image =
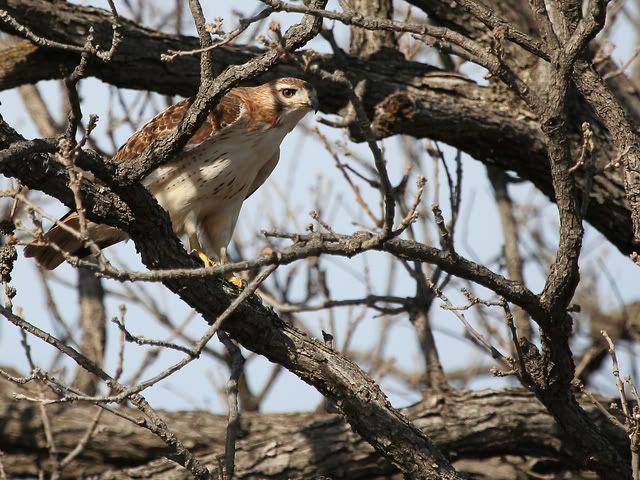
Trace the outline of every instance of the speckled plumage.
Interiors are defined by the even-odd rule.
[[[231,90],[209,114],[204,123],[189,140],[182,152],[144,178],[145,185],[168,212],[176,234],[187,236],[191,248],[202,248],[211,257],[219,257],[231,239],[243,201],[264,183],[277,164],[282,140],[317,102],[313,88],[303,80],[292,78],[283,78],[255,87],[239,87]],[[165,135],[175,129],[188,109],[191,99],[185,99],[161,112],[131,136],[112,158],[117,162],[125,162],[139,156],[154,138]],[[54,226],[47,234],[47,239],[71,254],[82,256],[89,254],[79,241],[60,227]],[[126,233],[111,227],[91,223],[88,227],[89,236],[102,248],[126,239]],[[54,268],[64,260],[63,255],[46,245],[30,244],[25,250],[26,256],[33,256],[46,268]],[[61,219],[70,226],[77,227],[77,217],[73,212]]]

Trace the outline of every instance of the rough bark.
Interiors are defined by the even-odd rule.
[[[559,432],[552,418],[531,393],[519,390],[429,392],[421,402],[402,411],[465,471],[477,471],[479,466],[484,466],[483,476],[473,478],[509,478],[517,468],[529,468],[531,473],[564,473],[580,478],[586,478],[572,459],[572,451]],[[323,475],[333,479],[366,479],[390,477],[399,472],[393,465],[377,454],[370,445],[353,432],[340,416],[315,412],[287,414],[244,414],[241,418],[242,437],[238,442],[236,468],[238,478],[300,479]],[[67,478],[92,475],[116,479],[133,478],[190,479],[184,469],[161,457],[169,452],[161,440],[146,430],[137,428],[122,418],[105,413],[95,434],[78,459],[62,473]],[[27,393],[28,389],[2,381],[0,392],[0,449],[5,453],[4,464],[9,476],[36,475],[38,466],[47,464],[46,440],[37,406],[26,402],[15,403],[11,398],[12,392]],[[188,412],[161,412],[170,426],[216,473],[224,448],[226,416],[192,411]],[[94,416],[96,406],[75,405],[47,407],[58,452],[61,456],[74,448]],[[585,404],[592,419],[611,436],[621,452],[628,449],[624,433],[616,431],[593,406]],[[123,408],[126,413],[136,415],[135,410]]]
[[[395,36],[393,32],[385,31],[373,31],[355,27],[350,28],[351,35],[350,44],[350,51],[353,55],[366,58],[386,48],[393,48],[395,44]],[[388,19],[393,19],[393,0],[351,0],[351,6],[353,10],[364,16]]]

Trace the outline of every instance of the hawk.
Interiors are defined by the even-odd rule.
[[[278,163],[281,141],[307,113],[318,108],[316,91],[308,82],[295,78],[280,78],[256,87],[238,87],[229,91],[209,113],[205,121],[175,158],[152,171],[143,182],[170,216],[175,233],[186,238],[192,251],[196,252],[206,265],[210,265],[208,257],[224,263],[226,259],[226,248],[231,239],[243,202],[263,184]],[[155,138],[165,135],[176,129],[193,100],[185,99],[171,106],[157,115],[132,135],[113,157],[114,162],[125,162],[138,157]],[[50,246],[51,242],[68,254],[80,257],[89,255],[89,251],[78,238],[58,225],[54,225],[45,235],[46,242],[33,242],[25,248],[25,255],[36,259],[45,269],[54,269],[64,261],[64,254]],[[110,226],[87,222],[88,237],[102,249],[129,238],[125,232]],[[72,211],[60,219],[65,225],[79,230],[78,214]]]

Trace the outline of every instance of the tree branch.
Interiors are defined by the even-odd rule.
[[[571,461],[572,452],[555,425],[553,419],[529,392],[521,390],[466,391],[428,392],[423,401],[402,412],[436,442],[439,448],[459,461],[522,455],[528,458],[530,466],[540,463],[558,473],[569,470],[580,471],[580,466]],[[316,475],[365,480],[384,473],[391,475],[399,471],[381,457],[338,416],[318,413],[283,414],[244,414],[240,421],[241,438],[237,442],[236,471],[237,477],[253,479],[279,475],[288,478],[312,478]],[[188,478],[186,473],[160,457],[167,453],[166,447],[157,437],[142,429],[131,432],[130,422],[105,412],[98,430],[76,460],[63,472],[70,478],[86,475],[100,475],[104,478],[130,478],[144,468],[155,469],[152,478]],[[45,448],[45,439],[34,405],[26,402],[14,403],[11,392],[29,393],[29,385],[22,387],[0,379],[0,422],[4,425],[0,448],[5,454],[4,462],[7,473],[13,476],[37,474],[37,462]],[[172,428],[216,474],[220,468],[218,460],[223,453],[227,417],[203,412],[159,412]],[[72,407],[58,406],[51,425],[59,453],[65,453],[73,449],[94,415],[95,407],[75,403]],[[594,422],[612,434],[620,451],[628,450],[628,440],[587,400],[584,404]],[[253,451],[274,444],[269,462],[256,462]],[[123,413],[135,416],[135,410],[122,408]],[[609,405],[612,401],[603,399],[602,404]]]

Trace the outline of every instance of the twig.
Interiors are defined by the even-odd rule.
[[[392,237],[395,209],[395,197],[393,187],[389,178],[383,153],[378,144],[367,114],[361,102],[359,90],[366,88],[364,81],[358,84],[355,88],[344,72],[340,70],[330,73],[321,69],[316,65],[303,65],[300,67],[325,80],[331,81],[344,87],[355,115],[354,122],[362,133],[373,156],[376,169],[380,178],[381,188],[384,205],[383,229],[379,234],[377,239],[380,243]],[[295,62],[300,62],[294,57],[288,54],[288,58]]]
[[[620,397],[622,410],[626,419],[631,419],[632,415],[626,395],[623,381],[621,380],[616,351],[613,342],[607,332],[601,329],[600,333],[605,339],[608,345],[608,349],[612,363],[612,371]]]
[[[450,252],[455,252],[453,241],[449,232],[446,226],[446,223],[443,217],[442,212],[438,204],[432,204],[432,211],[434,215],[434,218],[440,234],[440,242],[443,250]]]
[[[453,312],[454,314],[463,324],[467,333],[469,334],[471,339],[478,345],[483,347],[494,359],[500,361],[503,365],[511,370],[513,367],[506,357],[494,347],[477,331],[472,327],[463,314],[459,313],[459,309],[455,308],[444,294],[431,280],[427,280],[427,285],[444,304],[442,307]]]
[[[79,455],[80,455],[94,434],[99,423],[104,410],[99,407],[91,423],[80,440],[78,442],[74,449],[67,454],[60,462],[60,468],[63,469],[73,461]]]
[[[399,313],[405,310],[412,302],[412,298],[408,297],[401,297],[382,295],[368,295],[365,297],[349,299],[327,299],[318,304],[296,303],[285,303],[279,302],[270,295],[260,294],[264,299],[281,313],[286,313],[316,311],[339,307],[347,307],[361,305],[371,308],[384,313]],[[377,304],[380,303],[394,303],[400,305],[400,307],[394,308],[384,307]]]
[[[2,369],[0,369],[0,375],[4,378],[13,383],[21,385],[28,383],[37,378],[37,374],[33,371],[29,376],[23,377],[18,377],[14,376]]]
[[[6,10],[0,9],[0,20],[4,23],[12,28],[29,40],[37,45],[50,48],[53,48],[80,53],[85,51],[84,47],[80,47],[75,45],[64,44],[40,37],[35,34],[28,28],[20,23],[9,14]]]
[[[112,322],[117,325],[117,326],[124,335],[126,341],[135,343],[139,345],[146,345],[167,348],[189,354],[192,353],[190,348],[165,340],[152,339],[142,336],[134,335],[128,331],[123,321],[117,317],[113,317]]]
[[[110,49],[106,52],[100,52],[99,56],[103,61],[107,62],[111,61],[117,50],[122,41],[120,30],[120,22],[118,13],[113,0],[108,0],[108,1],[112,16],[112,40]]]
[[[56,448],[51,426],[45,404],[42,402],[38,402],[38,407],[41,417],[44,432],[46,441],[46,445],[51,463],[51,471],[50,480],[57,480],[60,476],[61,465],[58,459],[58,452]]]
[[[274,11],[271,7],[267,7],[254,16],[247,18],[240,18],[238,27],[234,30],[224,35],[221,39],[210,45],[205,47],[186,51],[169,50],[165,53],[161,54],[161,61],[170,62],[181,56],[187,56],[196,55],[209,52],[224,45],[228,44],[234,40],[240,35],[251,25],[270,16]]]
[[[398,228],[394,233],[394,236],[402,232],[407,229],[410,225],[416,221],[419,217],[418,209],[421,203],[424,192],[426,181],[424,177],[420,175],[416,178],[417,189],[412,206],[410,208],[407,213],[402,220]]]
[[[87,223],[83,206],[80,185],[84,174],[75,166],[76,140],[77,129],[82,117],[80,101],[77,90],[77,84],[85,75],[90,53],[93,47],[94,35],[93,28],[90,28],[85,43],[85,48],[81,55],[80,61],[71,74],[65,77],[64,82],[70,107],[68,117],[68,122],[64,138],[60,140],[58,153],[55,157],[66,167],[69,178],[69,188],[73,191],[76,212],[78,216],[80,236],[83,243],[88,240]],[[95,248],[94,255],[100,250]],[[93,128],[87,128],[88,133]],[[95,126],[96,116],[93,123]]]
[[[423,24],[413,24],[374,17],[365,17],[361,15],[345,11],[344,13],[308,7],[309,6],[288,3],[281,0],[260,0],[275,10],[309,14],[342,22],[346,25],[350,25],[374,31],[384,30],[388,31],[407,32],[429,36],[437,40],[441,39],[467,49],[471,40],[447,28]],[[543,46],[512,26],[504,22],[509,27],[505,29],[505,37],[513,41],[532,53],[548,61],[549,56],[545,51]]]
[[[592,403],[610,422],[626,432],[626,426],[622,423],[603,406],[589,391],[585,389],[584,385],[579,381],[575,381],[574,384],[581,392],[587,396]]]
[[[629,436],[630,440],[631,464],[633,479],[636,480],[640,477],[640,457],[639,453],[640,439],[640,407],[638,404],[640,397],[634,383],[629,377],[625,377],[626,382],[630,385],[631,389],[636,401],[636,405],[631,410],[626,396],[624,384],[621,378],[614,343],[606,331],[600,330],[607,343],[612,363],[612,373],[614,377],[619,394],[623,414],[625,418],[625,425],[621,425],[618,421],[616,424],[622,427]]]
[[[379,243],[379,238],[366,232],[357,232],[352,235],[338,235],[317,233],[303,234],[266,231],[265,235],[291,239],[297,243],[283,250],[269,252],[253,260],[231,263],[208,268],[194,268],[156,270],[148,272],[132,272],[110,268],[103,272],[90,262],[80,261],[79,264],[95,271],[101,275],[121,281],[149,281],[156,282],[179,278],[211,277],[244,270],[254,270],[270,265],[286,265],[300,259],[322,254],[351,257],[372,250],[385,251],[403,259],[437,264],[443,270],[478,283],[533,313],[541,315],[543,311],[536,295],[518,282],[511,281],[481,265],[470,261],[458,255],[431,247],[414,241],[398,239],[387,240],[382,247]]]
[[[381,236],[382,241],[392,236],[395,210],[395,198],[392,185],[391,185],[382,151],[379,146],[370,125],[370,122],[358,95],[353,86],[344,73],[340,71],[336,71],[330,76],[333,80],[346,86],[349,98],[356,114],[356,121],[357,125],[364,135],[368,145],[373,155],[375,165],[379,175],[381,184],[384,204],[384,215],[383,230]]]
[[[114,373],[114,380],[119,381],[124,369],[124,355],[126,339],[126,335],[125,331],[121,330],[120,332],[118,353],[117,358],[117,362],[116,369]],[[120,308],[120,323],[124,326],[125,318],[125,312],[124,308]]]
[[[244,358],[240,349],[228,336],[224,331],[217,331],[218,337],[225,347],[231,359],[231,370],[230,377],[227,383],[227,394],[228,420],[225,445],[225,468],[226,478],[229,480],[233,479],[235,467],[235,448],[236,440],[240,431],[239,423],[238,400],[238,381],[243,371]]]
[[[325,148],[334,160],[336,166],[353,192],[357,203],[361,206],[364,211],[376,225],[381,226],[381,222],[374,214],[369,207],[368,203],[365,201],[359,188],[352,180],[347,171],[347,166],[343,163],[340,160],[332,145],[324,134],[316,127],[311,129],[311,131],[318,138],[319,138]]]

